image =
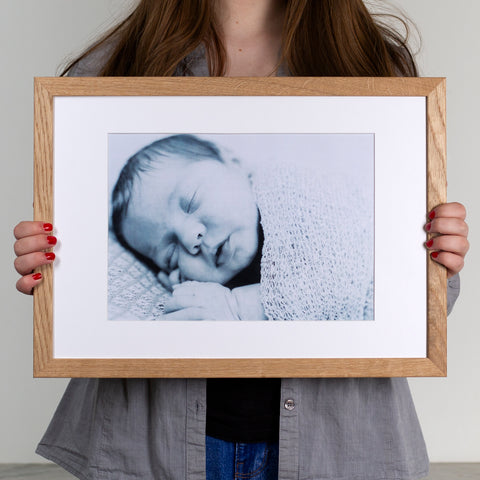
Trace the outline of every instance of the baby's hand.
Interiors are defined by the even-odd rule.
[[[447,268],[448,278],[460,272],[464,265],[464,258],[469,248],[469,243],[467,239],[468,233],[468,227],[465,221],[466,216],[466,212],[465,208],[462,204],[454,202],[440,205],[430,212],[428,215],[430,221],[426,224],[425,229],[430,233],[439,234],[424,244],[428,249],[432,251],[430,255],[433,259]]]
[[[166,273],[160,270],[157,275],[157,279],[162,285],[165,288],[170,292],[172,292],[174,286],[181,283],[182,281],[179,269],[175,269],[169,274]]]
[[[165,314],[162,318],[164,320],[240,320],[239,313],[239,309],[235,298],[230,289],[223,286],[218,283],[189,281],[181,284],[174,285],[172,295],[170,299],[166,301],[164,308]]]

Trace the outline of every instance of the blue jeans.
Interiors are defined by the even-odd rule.
[[[278,442],[268,443],[241,443],[229,442],[206,436],[206,480],[278,480]]]

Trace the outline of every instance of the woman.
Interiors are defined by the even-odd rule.
[[[427,474],[428,460],[406,379],[345,379],[173,380],[126,380],[78,379],[71,382],[52,422],[37,451],[83,479],[197,479],[206,478],[265,478],[360,479],[371,480],[421,478]],[[360,0],[271,0],[163,1],[143,0],[126,20],[67,68],[70,75],[198,75],[253,76],[274,75],[415,76],[417,72],[411,56],[400,36],[390,29],[377,25]],[[440,205],[428,214],[427,231],[438,234],[427,246],[433,259],[446,267],[449,277],[449,302],[451,307],[458,291],[458,277],[468,245],[464,206],[455,203]],[[43,280],[31,270],[54,259],[42,252],[55,244],[51,225],[40,222],[21,222],[15,229],[16,269],[22,276],[16,285],[21,292],[28,293]]]

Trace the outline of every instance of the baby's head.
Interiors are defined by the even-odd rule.
[[[226,283],[251,263],[255,256],[258,246],[258,212],[248,176],[236,161],[226,161],[214,144],[192,135],[174,135],[157,141],[143,148],[129,159],[120,174],[112,194],[112,226],[117,237],[123,245],[154,264],[167,275],[177,271],[180,279]]]

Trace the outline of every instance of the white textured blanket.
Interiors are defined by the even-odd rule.
[[[152,271],[132,254],[119,244],[113,233],[109,233],[108,281],[108,320],[157,320],[161,319],[165,299],[169,296],[169,292],[158,282]]]
[[[264,163],[253,174],[253,184],[265,237],[261,267],[261,295],[267,317],[271,320],[373,320],[373,181],[367,177],[373,174],[373,170],[340,171],[333,166],[298,161]]]

